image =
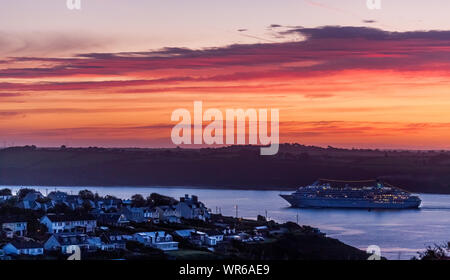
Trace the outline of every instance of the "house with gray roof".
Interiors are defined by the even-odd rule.
[[[18,216],[2,215],[4,216],[0,216],[0,226],[3,232],[11,234],[6,237],[12,238],[15,235],[20,236],[22,236],[26,235],[27,229],[27,222],[25,218],[23,217]]]
[[[59,234],[54,234],[50,236],[48,240],[44,244],[44,249],[46,250],[53,251],[57,250],[64,254],[68,254],[72,253],[73,246],[78,246],[81,251],[89,251],[96,250],[96,247],[90,245],[88,241],[89,236],[85,234],[77,233],[57,233]]]
[[[210,212],[203,203],[199,201],[197,196],[193,195],[191,197],[187,194],[183,197],[181,197],[179,203],[176,204],[176,209],[180,216],[185,219],[189,219],[200,220],[205,221],[210,219]]]
[[[21,239],[15,239],[5,245],[2,249],[6,254],[13,255],[32,255],[34,256],[39,255],[43,255],[44,251],[44,248],[42,244],[33,240],[29,239],[19,238]]]
[[[47,214],[40,219],[40,223],[46,225],[49,233],[73,232],[77,232],[84,233],[94,232],[97,225],[97,221],[95,217],[89,214]]]

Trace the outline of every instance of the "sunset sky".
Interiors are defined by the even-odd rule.
[[[82,10],[68,10],[64,0],[1,0],[0,6],[0,145],[75,146],[132,147],[171,147],[170,132],[174,124],[170,119],[173,110],[179,108],[193,109],[193,101],[203,101],[204,108],[280,108],[280,142],[296,142],[309,145],[366,148],[434,149],[450,149],[450,0],[382,0],[382,10],[368,10],[365,0],[279,0],[217,1],[213,0],[165,1],[82,0]]]

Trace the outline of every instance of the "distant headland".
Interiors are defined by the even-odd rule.
[[[325,148],[295,144],[282,144],[278,154],[274,156],[260,156],[258,146],[236,146],[194,149],[168,148],[141,149],[137,148],[72,148],[63,146],[58,148],[39,148],[34,146],[14,147],[0,149],[0,185],[47,186],[179,186],[237,189],[278,190],[290,190],[310,183],[319,178],[331,178],[347,180],[355,180],[371,178],[378,178],[412,192],[450,194],[450,151],[396,151],[361,149],[343,149],[331,147]]]

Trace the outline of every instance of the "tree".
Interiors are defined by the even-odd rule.
[[[152,193],[150,196],[155,205],[155,206],[168,205],[172,205],[178,202],[177,201],[177,200],[171,197],[161,195],[156,193]]]
[[[446,243],[448,244],[442,245],[434,245],[434,247],[428,246],[425,252],[419,252],[419,258],[422,260],[449,260],[450,258],[450,242]]]
[[[93,208],[90,202],[86,200],[84,201],[83,202],[82,207],[84,211],[88,212],[93,209]]]
[[[94,196],[94,200],[96,200],[96,201],[101,199],[101,196],[96,192]]]
[[[48,213],[49,212],[54,213],[69,213],[73,211],[67,206],[68,205],[61,203],[57,203],[53,208],[49,209]]]
[[[12,194],[11,189],[3,188],[5,189],[1,189],[0,192],[0,196],[11,196]]]
[[[41,203],[47,203],[51,201],[51,199],[47,197],[40,197],[36,199],[36,202]]]
[[[266,222],[267,221],[265,217],[261,215],[257,215],[257,221],[260,222]]]
[[[22,188],[24,189],[20,189],[18,192],[18,196],[20,200],[24,198],[27,194],[31,193],[36,192],[36,190],[27,188]]]
[[[143,196],[139,194],[136,194],[131,197],[132,205],[132,206],[137,207],[141,207],[145,206],[146,202],[146,201],[143,197]]]
[[[148,196],[146,199],[146,205],[149,206],[154,206],[154,202],[151,196]]]
[[[45,235],[46,232],[48,232],[48,228],[45,225],[41,224],[37,218],[32,218],[27,221],[27,231],[28,235],[33,236],[40,236]]]
[[[87,190],[81,190],[78,195],[84,200],[94,200],[95,197],[93,193],[90,191],[86,189]]]
[[[12,198],[7,200],[3,203],[1,208],[0,209],[2,209],[6,207],[15,207],[15,206],[19,201],[17,197],[12,197]]]

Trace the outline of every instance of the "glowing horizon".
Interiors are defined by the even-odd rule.
[[[402,1],[396,4],[387,3],[380,12],[369,11],[357,0],[346,0],[339,8],[329,1],[285,1],[282,8],[269,0],[251,23],[245,25],[244,11],[252,7],[247,3],[237,10],[233,3],[221,5],[227,11],[237,11],[234,27],[222,16],[208,25],[193,15],[203,15],[211,20],[216,10],[207,15],[212,6],[195,0],[184,19],[193,19],[184,26],[180,22],[170,25],[168,21],[182,15],[180,5],[167,18],[156,17],[167,25],[150,28],[146,25],[156,19],[146,20],[140,6],[128,8],[113,0],[108,9],[94,19],[93,14],[102,7],[100,1],[89,2],[81,11],[66,11],[53,0],[48,0],[32,14],[23,7],[24,0],[19,0],[17,5],[7,4],[1,12],[0,23],[7,29],[0,32],[0,77],[0,143],[8,145],[67,146],[137,147],[174,147],[169,138],[174,122],[169,121],[172,110],[179,108],[192,108],[193,101],[202,101],[205,108],[280,108],[280,142],[349,148],[413,149],[450,150],[450,21],[443,17],[442,10],[416,3],[410,5],[411,13],[408,20],[396,19],[394,11],[400,11]],[[434,17],[424,17],[427,22],[408,25],[416,14],[421,9],[434,9]],[[293,6],[319,16],[320,20],[309,15],[295,21]],[[279,22],[281,16],[265,17],[275,7],[286,14],[287,23]],[[35,34],[28,21],[48,16],[37,24],[41,31]],[[129,21],[112,23],[112,15],[121,15]],[[50,21],[61,20],[61,26],[51,26]],[[173,7],[165,4],[158,8],[162,11]],[[449,2],[433,1],[445,7]],[[352,10],[352,3],[358,3],[357,11]],[[108,31],[106,23],[116,28]]]

